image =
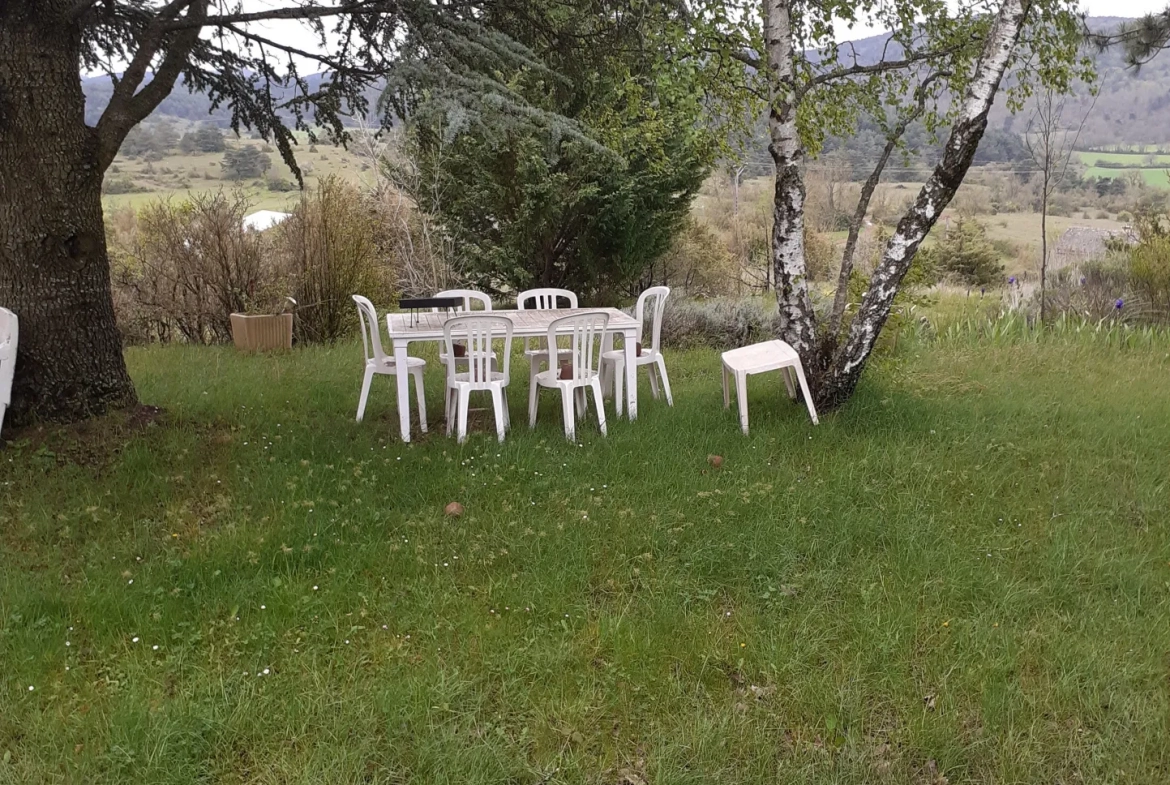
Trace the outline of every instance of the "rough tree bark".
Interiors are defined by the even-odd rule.
[[[166,26],[178,19],[198,22],[206,15],[208,0],[173,0],[160,11],[155,24],[148,28],[96,128],[84,121],[85,100],[79,77],[82,47],[78,11],[93,6],[72,0],[5,0],[0,3],[0,304],[16,312],[22,323],[10,413],[17,424],[39,419],[79,420],[137,402],[134,388],[126,368],[113,308],[101,199],[102,178],[129,130],[149,114],[170,92],[199,34],[198,27],[173,31]],[[142,85],[153,63],[153,79]]]
[[[781,338],[792,346],[802,357],[811,355],[816,344],[815,318],[808,287],[804,249],[804,216],[805,188],[803,174],[804,151],[796,123],[796,95],[791,8],[789,0],[766,0],[764,30],[768,65],[772,72],[773,91],[769,115],[770,151],[776,169],[773,218],[772,256],[776,294],[781,322]],[[814,372],[810,377],[810,384],[816,385]]]
[[[108,407],[132,404],[136,395],[125,365],[111,297],[101,198],[100,136],[84,122],[85,100],[79,79],[80,35],[77,27],[46,23],[74,6],[70,0],[34,3],[16,0],[0,4],[0,304],[16,312],[22,323],[10,413],[16,425],[34,418],[76,419],[104,412]]]
[[[816,396],[818,406],[837,407],[852,395],[877,338],[889,315],[894,298],[918,248],[953,197],[969,168],[987,124],[987,117],[1014,49],[1018,41],[1031,3],[1020,0],[1004,0],[995,18],[979,59],[974,76],[963,95],[959,113],[944,150],[943,158],[921,190],[915,202],[901,220],[887,245],[857,314],[851,324],[847,340],[839,348]]]

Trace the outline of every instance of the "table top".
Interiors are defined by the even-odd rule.
[[[468,315],[488,315],[508,318],[513,324],[513,335],[520,337],[536,337],[546,335],[551,322],[559,318],[581,313],[601,311],[609,315],[609,330],[616,332],[637,329],[637,322],[632,316],[614,308],[580,308],[576,309],[534,310],[510,310],[474,311],[470,313],[387,313],[386,320],[389,332],[393,338],[408,338],[412,340],[443,339],[444,333],[444,324],[450,319]]]

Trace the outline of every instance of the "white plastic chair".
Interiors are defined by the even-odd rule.
[[[365,361],[364,377],[356,417],[357,421],[362,421],[372,380],[375,374],[397,375],[398,371],[394,357],[386,355],[381,344],[377,313],[371,302],[365,297],[358,295],[351,295],[358,309],[361,322]],[[406,370],[414,379],[420,419],[420,427],[423,433],[427,432],[423,374],[426,363],[422,358],[409,357]]]
[[[492,303],[490,297],[486,294],[475,290],[461,289],[454,289],[437,292],[434,297],[462,298],[463,302],[462,306],[458,306],[454,309],[456,313],[473,313],[473,303],[479,303],[482,307],[482,311],[488,312],[492,311]],[[441,347],[438,361],[446,367],[450,355]],[[466,362],[463,356],[455,355],[455,365],[466,367]],[[452,415],[449,406],[449,396],[445,400],[445,417],[449,419]],[[493,353],[493,370],[498,370],[496,359]],[[432,308],[432,313],[437,313],[443,309],[437,308]]]
[[[480,303],[483,311],[492,311],[492,303],[489,295],[475,290],[459,289],[439,291],[432,297],[439,298],[460,298],[464,301],[462,305],[454,310],[458,313],[473,312],[473,303]],[[440,312],[440,308],[433,308],[431,312]]]
[[[577,295],[569,290],[554,288],[543,288],[524,291],[517,296],[517,310],[560,310],[559,301],[563,300],[568,303],[568,308],[575,309],[579,307]],[[530,339],[525,338],[524,350],[529,363],[530,388],[543,363],[551,369],[557,364],[549,361],[549,353],[547,345],[541,347],[540,343],[545,339],[536,339],[535,349],[530,344]],[[558,350],[558,356],[566,354],[567,350]]]
[[[645,290],[638,298],[635,310],[635,317],[638,323],[637,342],[642,345],[646,309],[650,308],[651,324],[651,340],[649,346],[641,345],[640,353],[635,359],[636,367],[649,366],[649,376],[652,392],[655,399],[659,398],[659,380],[663,389],[668,405],[673,406],[672,394],[660,345],[662,320],[665,302],[670,292],[669,287],[657,286]],[[625,377],[625,351],[606,351],[602,357],[603,386],[607,387],[612,373],[617,414],[621,416],[623,409],[623,393]]]
[[[575,437],[574,402],[578,413],[583,416],[587,407],[585,389],[592,389],[601,433],[606,436],[607,431],[599,370],[601,346],[606,337],[609,315],[602,311],[588,311],[556,319],[550,323],[547,336],[550,346],[555,346],[559,331],[571,330],[569,348],[561,350],[562,358],[566,354],[573,373],[570,379],[560,379],[560,368],[554,364],[550,369],[535,375],[529,393],[529,415],[530,427],[535,427],[537,412],[537,399],[539,387],[556,388],[561,390],[565,435],[572,441]]]
[[[18,319],[15,313],[4,308],[0,308],[0,430],[1,432],[5,413],[11,401],[11,391],[14,375],[15,362],[18,340]]]
[[[447,434],[451,434],[452,416],[458,417],[457,439],[461,443],[466,440],[470,393],[474,391],[489,391],[492,395],[498,440],[502,442],[510,422],[506,390],[510,380],[510,363],[513,323],[505,317],[486,315],[454,317],[444,324],[444,343],[447,354],[452,355],[456,341],[464,342],[467,355],[456,359],[465,360],[466,370],[459,372],[453,363],[446,364]],[[503,372],[497,371],[493,343],[501,339],[504,359]]]
[[[735,349],[722,354],[724,409],[730,407],[729,376],[734,376],[735,380],[741,429],[744,434],[748,434],[747,375],[780,370],[790,398],[795,399],[796,390],[792,376],[795,376],[803,395],[812,423],[818,425],[818,419],[799,356],[789,344],[780,340],[773,340]]]

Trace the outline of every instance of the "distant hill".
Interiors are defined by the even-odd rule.
[[[1102,88],[1082,131],[1079,145],[1083,147],[1146,146],[1170,146],[1170,51],[1136,72],[1125,69],[1120,52],[1110,50],[1094,55],[1102,78]],[[205,95],[190,92],[181,83],[152,115],[153,119],[171,118],[191,122],[209,122],[227,128],[231,112],[223,105],[212,112],[210,102]],[[109,77],[101,76],[81,80],[87,100],[86,121],[94,124],[109,99],[112,89]],[[1027,109],[1013,116],[1007,111],[1001,99],[992,112],[991,129],[1018,135],[1026,129],[1029,113]],[[888,35],[877,35],[852,42],[862,62],[871,62],[880,57]],[[1068,99],[1064,117],[1079,121],[1093,102],[1087,86],[1079,85],[1075,95]],[[1127,19],[1120,17],[1096,17],[1088,20],[1091,28],[1098,30],[1110,30]],[[307,78],[312,87],[319,85],[323,77],[319,74]],[[886,55],[897,56],[897,52],[891,51]],[[376,101],[376,91],[369,98]]]

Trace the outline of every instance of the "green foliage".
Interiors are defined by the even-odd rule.
[[[1147,308],[1163,320],[1170,319],[1170,228],[1162,217],[1147,214],[1139,217],[1137,222],[1140,241],[1130,252],[1129,272],[1132,286]]]
[[[928,267],[934,265],[941,272],[951,276],[963,284],[970,286],[993,286],[1002,283],[1004,270],[1000,255],[995,246],[986,238],[986,227],[977,220],[968,218],[957,218],[933,247],[919,251],[917,262]]]
[[[111,195],[139,193],[151,190],[134,181],[131,177],[122,175],[105,179],[102,185],[102,193]]]
[[[549,125],[515,113],[511,105],[484,104],[472,112],[451,103],[443,90],[416,98],[408,142],[418,176],[397,180],[413,184],[412,193],[426,210],[439,216],[454,241],[460,267],[473,286],[499,293],[537,286],[567,286],[589,299],[625,288],[668,248],[713,160],[714,138],[703,125],[703,109],[690,65],[669,62],[636,40],[646,31],[612,29],[595,15],[594,5],[537,7],[539,34],[526,18],[501,9],[490,22],[545,58],[566,81],[524,71],[513,73],[514,91],[529,104],[571,120],[573,127]]]
[[[222,169],[224,177],[236,181],[261,177],[265,173],[271,168],[271,158],[257,147],[249,144],[243,144],[225,151],[222,162]]]
[[[222,132],[214,126],[205,125],[193,131],[186,132],[179,141],[180,149],[186,153],[193,153],[197,152],[208,153],[222,152],[227,148]]]

